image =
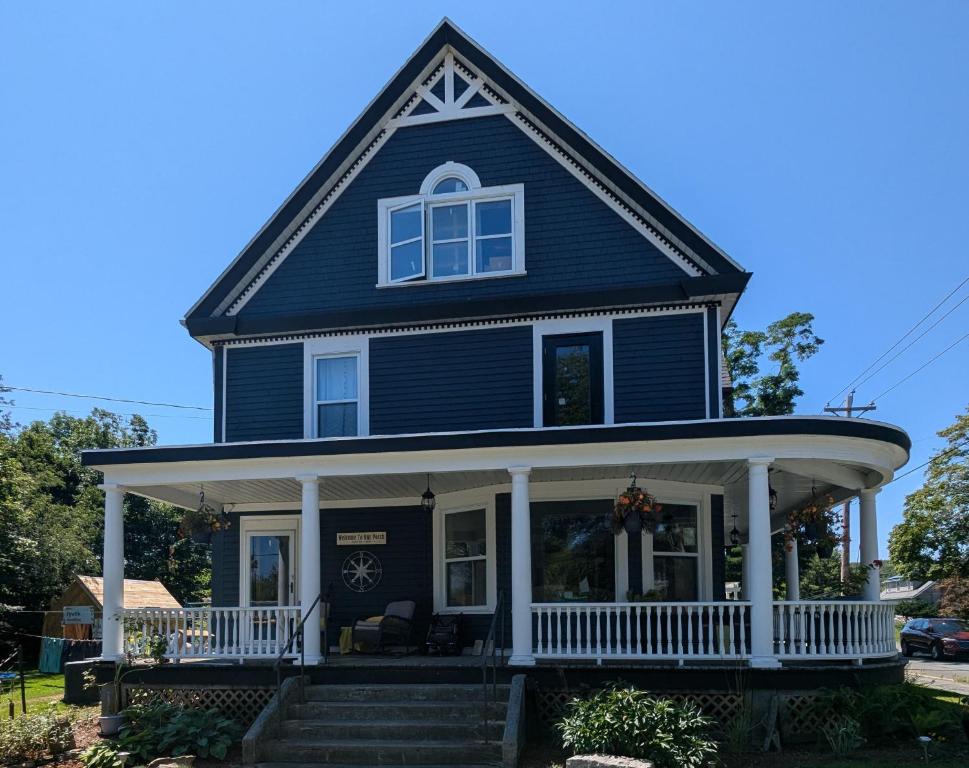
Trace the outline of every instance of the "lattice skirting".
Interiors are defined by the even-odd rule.
[[[807,692],[778,694],[778,725],[784,742],[803,742],[817,740],[822,728],[831,718],[813,707],[818,694]],[[665,694],[657,692],[655,696],[680,702],[689,701],[697,705],[703,713],[715,721],[715,730],[719,730],[743,711],[745,695],[739,692],[681,692]],[[537,689],[534,694],[538,718],[543,727],[550,728],[564,715],[566,705],[571,699],[591,696],[592,690],[559,690]],[[763,713],[754,714],[755,722],[762,717]]]
[[[124,706],[162,701],[173,704],[189,707],[218,709],[222,714],[235,720],[242,726],[246,728],[252,723],[265,707],[274,694],[274,688],[244,688],[224,686],[160,685],[122,684],[122,697]]]

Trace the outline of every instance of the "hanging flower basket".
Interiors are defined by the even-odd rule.
[[[189,538],[196,543],[205,544],[210,542],[213,534],[230,527],[229,518],[224,514],[205,502],[204,491],[200,495],[200,504],[198,509],[186,510],[183,515],[179,530],[180,537]]]
[[[834,498],[829,495],[819,496],[816,489],[812,487],[812,495],[806,504],[789,512],[784,535],[786,549],[791,552],[795,538],[805,549],[813,549],[823,560],[831,556],[837,543],[842,540],[843,525],[840,514],[835,508]]]
[[[644,529],[651,531],[655,528],[656,516],[662,511],[662,505],[656,502],[655,497],[636,485],[636,474],[632,474],[629,486],[617,496],[611,519],[613,531],[617,535],[624,530],[631,534],[635,534]]]

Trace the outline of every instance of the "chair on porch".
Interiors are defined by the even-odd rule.
[[[402,600],[389,603],[382,616],[367,618],[359,618],[353,622],[352,646],[355,651],[366,653],[379,653],[394,645],[404,645],[405,651],[409,649],[412,630],[413,618],[416,608],[416,602],[411,600]]]

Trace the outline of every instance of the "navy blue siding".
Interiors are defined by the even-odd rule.
[[[409,127],[397,130],[328,211],[241,310],[240,315],[277,315],[373,306],[411,305],[420,303],[624,287],[633,273],[641,284],[667,284],[684,278],[686,273],[635,230],[503,115]],[[417,193],[427,173],[449,160],[473,167],[484,186],[524,183],[527,277],[478,280],[394,289],[377,289],[377,199]]]
[[[223,362],[224,348],[217,346],[213,352],[213,430],[213,438],[214,442],[222,442],[223,396]]]
[[[240,514],[229,514],[230,527],[214,534],[212,540],[212,570],[211,585],[213,606],[236,606],[240,604],[239,586]]]
[[[530,325],[506,328],[374,338],[370,343],[370,434],[393,434],[533,426],[532,331]]]
[[[642,535],[638,534],[627,535],[628,549],[628,576],[629,592],[636,594],[643,594],[643,558]],[[620,595],[620,599],[625,599],[625,596]]]
[[[614,321],[613,331],[615,423],[700,419],[706,417],[706,356],[703,342],[704,330],[704,313],[653,315],[632,319]]]
[[[719,370],[720,348],[720,333],[717,315],[717,309],[709,306],[706,311],[707,335],[707,363],[709,368],[708,381],[709,418],[717,418],[721,417],[721,388]]]
[[[232,349],[227,349],[226,410],[226,442],[278,439],[301,439],[303,435],[303,344],[284,344]]]
[[[719,494],[712,494],[711,499],[711,537],[712,559],[712,600],[720,601],[725,599],[726,554],[725,549],[724,522],[724,496]]]

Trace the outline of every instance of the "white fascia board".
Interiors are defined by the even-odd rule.
[[[850,464],[875,470],[886,483],[905,459],[897,447],[871,439],[812,435],[792,435],[614,442],[535,446],[512,446],[422,451],[383,452],[360,454],[173,462],[94,466],[105,474],[105,482],[125,486],[288,478],[301,473],[315,473],[321,477],[362,476],[374,474],[423,474],[427,472],[502,470],[515,465],[548,468],[603,466],[627,466],[631,464],[702,463],[714,461],[742,461],[767,454],[777,459],[808,459]]]

